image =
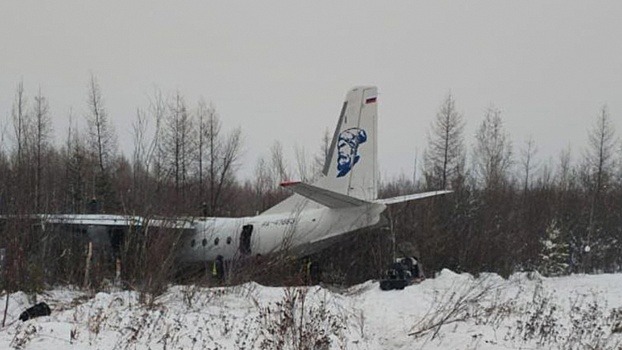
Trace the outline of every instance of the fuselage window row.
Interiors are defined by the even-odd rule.
[[[193,248],[195,247],[197,242],[196,241],[194,238],[190,243],[190,247]],[[214,240],[214,244],[215,246],[219,245],[220,240],[217,236]],[[203,247],[206,247],[207,245],[207,240],[208,239],[204,238],[201,243]],[[232,240],[232,238],[231,237],[227,237],[226,242],[229,246],[231,244]]]
[[[196,241],[194,238],[190,243],[190,247],[194,248],[196,245]],[[203,247],[207,246],[207,239],[204,238],[201,243]],[[217,246],[219,243],[219,237],[216,237],[214,241],[214,245]],[[226,241],[227,244],[231,244],[232,240],[231,237],[228,237]]]

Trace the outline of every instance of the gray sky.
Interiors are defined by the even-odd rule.
[[[379,158],[383,176],[411,175],[416,150],[424,150],[427,130],[442,100],[450,89],[467,121],[466,138],[470,148],[475,130],[491,103],[502,110],[505,126],[517,150],[531,134],[543,160],[557,156],[562,149],[571,144],[576,159],[587,143],[587,129],[592,125],[600,107],[606,102],[618,133],[622,132],[622,20],[622,1],[452,1],[312,1],[63,1],[7,1],[0,3],[0,117],[9,117],[16,86],[22,78],[29,97],[40,87],[49,100],[57,136],[63,136],[70,107],[80,118],[86,110],[87,85],[91,71],[99,78],[107,109],[116,126],[122,149],[129,155],[131,148],[130,125],[137,107],[145,107],[156,86],[168,95],[179,90],[193,106],[201,96],[214,103],[226,128],[242,126],[245,141],[242,174],[249,177],[259,155],[268,156],[271,144],[278,138],[287,150],[293,167],[293,145],[304,145],[307,150],[315,152],[326,127],[332,132],[346,91],[353,86],[373,84],[379,86]]]

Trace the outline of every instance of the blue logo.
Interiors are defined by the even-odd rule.
[[[360,156],[358,153],[358,148],[360,144],[366,142],[367,136],[365,130],[358,128],[351,128],[343,131],[339,134],[337,150],[338,150],[337,167],[338,172],[336,177],[342,177],[349,173],[356,163],[360,160]]]

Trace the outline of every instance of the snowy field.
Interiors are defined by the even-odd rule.
[[[339,291],[317,287],[286,288],[266,287],[253,283],[227,288],[202,288],[190,286],[173,286],[147,306],[137,292],[119,291],[93,294],[67,289],[56,289],[38,296],[37,301],[46,301],[52,309],[52,315],[23,322],[16,320],[21,312],[30,305],[26,294],[16,293],[10,296],[7,324],[0,332],[0,349],[323,349],[619,349],[622,345],[622,274],[583,275],[555,278],[544,278],[536,274],[517,274],[506,280],[494,274],[483,274],[478,278],[445,270],[436,277],[400,291],[380,291],[377,282],[369,282]],[[5,300],[1,298],[3,312]]]

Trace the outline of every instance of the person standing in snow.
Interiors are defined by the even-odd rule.
[[[212,275],[212,277],[219,283],[217,284],[222,284],[224,281],[224,265],[223,256],[219,254],[213,264]]]
[[[411,278],[416,281],[418,280],[422,280],[424,278],[422,269],[418,260],[417,257],[413,256],[411,257],[407,257],[402,259],[402,265],[404,265],[404,268],[410,272],[410,278]]]

